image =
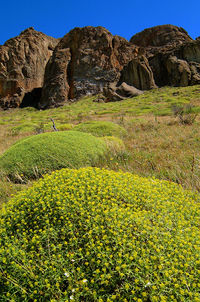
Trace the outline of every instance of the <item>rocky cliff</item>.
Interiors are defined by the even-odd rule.
[[[0,46],[0,107],[6,108],[9,107],[17,107],[21,105],[26,93],[39,95],[43,84],[45,67],[54,49],[58,42],[58,40],[36,31],[32,28],[29,28],[24,31],[18,36],[9,40],[2,46]]]
[[[40,107],[52,106],[57,105],[68,99],[72,99],[89,94],[97,94],[103,91],[106,86],[113,82],[118,82],[121,76],[121,72],[126,65],[135,58],[137,61],[139,47],[133,45],[123,38],[118,36],[113,36],[109,31],[102,27],[93,27],[90,26],[82,28],[76,28],[71,31],[60,41],[47,65],[45,75]],[[137,64],[141,69],[141,81],[137,80],[138,75],[131,80],[131,85],[135,86],[140,89],[148,89],[155,86],[151,75],[146,72],[145,67],[147,70],[149,66],[147,60],[141,63],[138,59]],[[145,83],[142,82],[145,77]]]
[[[82,96],[90,94],[106,93],[107,100],[116,100],[116,93],[121,95],[122,99],[128,95],[138,94],[138,90],[144,90],[166,85],[179,86],[195,85],[200,83],[200,39],[193,40],[183,28],[170,25],[162,25],[147,29],[135,35],[128,41],[121,37],[112,35],[109,31],[102,27],[92,27],[76,28],[72,30],[61,39],[55,39],[47,36],[30,28],[24,31],[18,37],[8,40],[0,49],[0,107],[6,108],[13,107],[34,106],[40,108],[45,108],[53,106],[58,106],[71,99],[77,99]]]

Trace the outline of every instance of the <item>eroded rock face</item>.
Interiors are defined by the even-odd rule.
[[[105,94],[106,101],[113,100],[117,100],[139,94],[141,90],[146,90],[167,85],[176,86],[184,86],[200,84],[200,39],[192,40],[184,29],[171,25],[162,25],[147,29],[133,36],[129,42],[125,39],[118,36],[113,36],[109,31],[102,27],[92,27],[76,28],[72,30],[61,39],[55,39],[47,36],[30,28],[22,32],[18,37],[8,40],[0,49],[0,107],[6,108],[32,105],[43,109],[49,107],[61,106],[65,101],[74,100],[86,95]]]
[[[55,50],[53,55],[46,68],[44,86],[40,106],[43,108],[57,104],[62,103],[64,100],[78,98],[84,95],[101,93],[108,83],[118,82],[121,76],[121,71],[132,59],[138,56],[139,47],[133,45],[126,40],[118,36],[114,36],[103,27],[93,27],[89,26],[82,28],[76,28],[69,32],[59,43]]]
[[[149,59],[149,63],[153,72],[154,77],[155,81],[158,86],[163,86],[167,85],[172,86],[186,86],[191,85],[200,84],[200,40],[195,41],[187,42],[172,49],[165,52],[159,52]]]
[[[145,56],[141,56],[139,57],[134,59],[129,62],[123,69],[121,73],[120,83],[123,82],[127,83],[127,84],[135,87],[138,89],[142,90],[146,90],[151,89],[156,87],[154,80],[153,73],[149,65],[147,58]]]
[[[183,28],[170,25],[163,25],[146,29],[132,37],[130,41],[143,48],[145,55],[148,59],[150,67],[153,73],[153,77],[157,86],[161,87],[166,85],[173,86],[186,86],[200,83],[200,43],[199,39],[193,40]]]
[[[133,36],[130,40],[130,42],[136,45],[143,47],[159,47],[171,44],[173,46],[181,44],[188,41],[192,41],[192,39],[188,34],[183,28],[172,25],[159,25],[161,26],[157,26],[150,28],[148,28],[140,32]]]
[[[112,95],[112,99],[116,99],[121,98],[111,89],[103,89],[113,83],[117,83],[117,87],[124,82],[140,90],[144,90],[166,85],[179,86],[185,86],[199,83],[199,40],[193,41],[184,29],[173,25],[162,25],[147,29],[131,38],[130,43],[126,40],[117,36],[113,36],[105,28],[99,27],[92,27],[76,28],[69,32],[60,42],[56,48],[53,55],[46,68],[44,86],[40,106],[43,108],[58,105],[69,99],[75,99],[88,94],[97,94],[107,90],[106,95],[108,99],[108,94]]]
[[[58,42],[58,40],[36,31],[32,28],[29,28],[24,31],[18,36],[9,40],[2,46],[0,46],[0,107],[6,108],[9,107],[18,107],[21,103],[26,92],[30,92],[36,88],[41,88],[43,85],[45,67],[54,49]]]

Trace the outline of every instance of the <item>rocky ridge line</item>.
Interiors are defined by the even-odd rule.
[[[104,94],[105,101],[119,100],[129,96],[140,94],[142,90],[146,90],[166,85],[181,86],[200,84],[200,39],[193,40],[183,28],[171,25],[162,25],[147,29],[135,35],[128,41],[121,37],[112,35],[109,31],[102,27],[95,27],[89,26],[72,30],[61,39],[55,39],[47,36],[30,28],[24,31],[18,36],[7,41],[0,49],[0,107],[4,108],[30,106],[34,106],[38,108],[45,108],[59,106],[71,99],[75,100],[85,95]]]

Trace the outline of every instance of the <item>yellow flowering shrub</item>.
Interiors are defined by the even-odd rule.
[[[198,194],[183,190],[181,186],[166,181],[144,178],[127,173],[110,171],[103,169],[89,167],[76,170],[64,169],[45,176],[26,191],[20,193],[5,205],[0,216],[0,301],[103,301],[178,301],[200,301],[200,236],[199,227],[200,207]]]

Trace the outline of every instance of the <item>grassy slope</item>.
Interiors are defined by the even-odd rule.
[[[120,102],[108,103],[94,103],[92,98],[85,98],[76,103],[58,108],[44,111],[38,111],[32,108],[16,109],[12,109],[8,111],[0,111],[0,154],[4,152],[9,146],[19,139],[38,132],[38,129],[43,128],[47,131],[52,131],[50,118],[54,118],[57,128],[66,129],[71,129],[70,123],[74,125],[83,121],[94,120],[102,120],[115,122],[125,127],[128,131],[128,136],[125,141],[125,143],[129,151],[129,157],[125,158],[110,158],[103,162],[101,166],[117,169],[127,170],[134,173],[144,176],[153,176],[178,182],[188,188],[200,190],[200,175],[199,164],[200,160],[199,151],[200,144],[199,135],[199,129],[200,119],[198,116],[194,125],[188,126],[180,125],[177,120],[173,117],[171,109],[172,105],[177,104],[191,103],[196,106],[196,112],[200,111],[200,86],[191,86],[193,87],[175,88],[171,88],[167,87],[146,92],[142,95],[138,97]]]

